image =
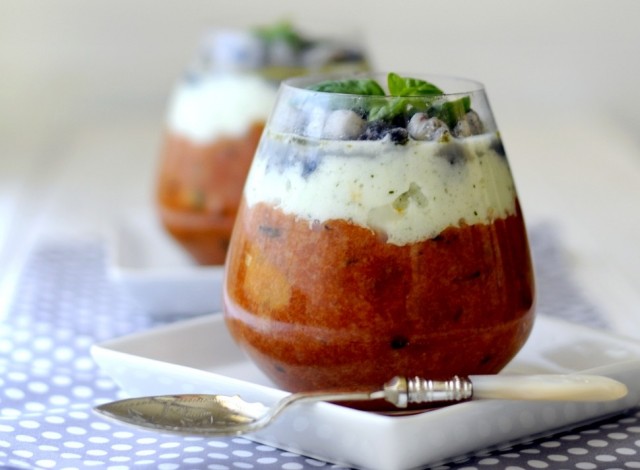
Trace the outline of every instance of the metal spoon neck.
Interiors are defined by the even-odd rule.
[[[457,402],[467,400],[473,398],[473,383],[466,377],[455,376],[447,380],[431,380],[418,377],[409,378],[401,377],[395,377],[385,384],[383,390],[385,399],[399,408],[405,408],[410,404],[445,402]]]

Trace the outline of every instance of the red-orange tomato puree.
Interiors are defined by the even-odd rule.
[[[222,137],[211,143],[205,144],[194,143],[184,137],[170,133],[166,135],[157,188],[157,204],[161,221],[173,238],[185,248],[198,263],[209,265],[223,264],[246,177],[264,126],[264,123],[254,123],[245,135],[238,137]]]
[[[235,338],[269,377],[285,390],[298,391],[337,387],[379,386],[395,375],[420,376],[435,379],[459,375],[497,373],[510,361],[526,341],[533,324],[534,284],[526,234],[519,206],[516,214],[486,225],[468,225],[447,228],[435,238],[403,246],[388,244],[371,230],[338,219],[312,225],[264,204],[258,204],[249,209],[242,206],[227,265],[225,312],[228,327]]]

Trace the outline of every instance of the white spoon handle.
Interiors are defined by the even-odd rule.
[[[473,385],[473,398],[478,399],[540,400],[593,401],[605,401],[614,400],[624,397],[628,391],[625,385],[613,379],[601,376],[585,375],[536,375],[516,376],[497,375],[493,376],[473,376],[469,377]]]

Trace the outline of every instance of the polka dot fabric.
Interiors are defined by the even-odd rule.
[[[94,405],[125,397],[115,384],[94,363],[89,352],[91,344],[155,326],[161,321],[146,315],[127,300],[105,277],[104,252],[99,242],[81,242],[71,245],[67,243],[45,245],[33,254],[24,269],[7,318],[0,325],[0,467],[15,469],[78,469],[93,468],[113,470],[154,469],[202,469],[221,470],[244,469],[273,469],[290,470],[347,468],[255,443],[243,438],[224,438],[180,437],[143,431],[103,420],[91,411]],[[463,457],[434,468],[445,469],[621,469],[640,468],[640,408],[588,426],[522,443],[487,450]],[[582,322],[600,327],[607,325],[593,309],[584,308]],[[576,320],[579,316],[577,291],[572,291],[572,309],[562,309]],[[534,251],[546,255],[551,252],[552,244],[532,243]],[[558,290],[558,282],[545,278],[545,272],[538,272],[538,280]],[[552,298],[539,302],[555,309]],[[540,240],[550,232],[544,231],[533,238]],[[570,291],[565,284],[563,293]]]

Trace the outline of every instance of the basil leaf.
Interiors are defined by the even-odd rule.
[[[404,97],[411,96],[433,96],[442,95],[443,91],[435,85],[423,80],[399,76],[398,74],[393,73],[389,73],[387,78],[389,91],[392,96]]]
[[[406,107],[406,101],[399,98],[382,100],[380,105],[372,105],[368,114],[368,121],[385,120],[390,120],[403,113]]]
[[[303,44],[304,40],[300,35],[288,21],[282,21],[271,26],[259,28],[255,30],[256,35],[267,44],[282,41],[290,45],[295,49],[299,49]]]
[[[387,79],[389,91],[390,95],[396,97],[395,99],[389,99],[384,103],[378,106],[372,106],[369,113],[368,118],[371,121],[380,119],[389,121],[402,114],[411,114],[411,112],[426,111],[429,102],[423,98],[417,97],[430,96],[438,96],[443,94],[442,90],[430,83],[422,80],[404,77],[394,73],[389,73]]]
[[[390,72],[387,77],[389,92],[393,98],[386,98],[385,90],[374,79],[350,79],[322,82],[309,86],[310,90],[333,93],[363,95],[384,97],[378,101],[374,100],[369,103],[366,111],[368,121],[384,120],[391,121],[400,115],[404,114],[408,116],[416,112],[426,112],[431,105],[432,100],[423,97],[436,97],[445,93],[433,84],[423,80],[405,77]],[[468,97],[466,102],[445,102],[437,108],[430,108],[433,112],[446,122],[456,122],[459,116],[465,114],[469,107]],[[461,108],[465,110],[461,115]]]
[[[466,96],[457,100],[445,102],[435,108],[435,116],[447,124],[451,128],[455,127],[456,123],[471,109],[471,102],[470,97]]]
[[[346,80],[327,81],[318,83],[308,87],[311,90],[324,92],[348,94],[379,96],[384,96],[385,94],[383,89],[375,80],[369,79],[348,79]]]
[[[368,115],[368,121],[381,120],[385,120],[390,121],[402,114],[412,115],[416,112],[427,112],[428,106],[424,99],[416,99],[401,97],[383,100],[380,105],[375,105],[371,106]]]

